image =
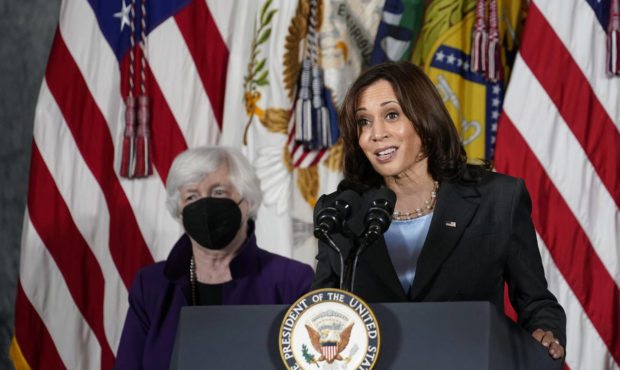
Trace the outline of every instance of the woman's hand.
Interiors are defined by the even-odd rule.
[[[554,337],[552,331],[544,331],[538,327],[531,335],[545,347],[548,348],[549,355],[556,359],[563,359],[565,355],[564,347],[560,344],[559,340]]]

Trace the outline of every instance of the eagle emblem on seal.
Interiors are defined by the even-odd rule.
[[[324,317],[320,319],[316,326],[318,330],[307,324],[305,324],[311,343],[314,349],[322,355],[317,360],[313,359],[312,362],[317,362],[326,361],[329,365],[336,360],[345,361],[351,360],[341,356],[340,353],[346,348],[349,342],[354,322],[345,327],[343,320],[333,316],[328,318]]]

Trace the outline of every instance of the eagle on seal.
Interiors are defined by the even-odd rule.
[[[311,361],[313,362],[327,361],[330,364],[337,360],[349,360],[339,355],[346,347],[348,345],[352,329],[354,323],[352,323],[341,331],[338,337],[338,333],[331,331],[325,330],[321,333],[306,324],[305,326],[308,332],[312,345],[317,352],[321,353],[321,356],[316,360]],[[327,351],[328,347],[335,347],[333,350]],[[333,342],[334,346],[329,345]]]

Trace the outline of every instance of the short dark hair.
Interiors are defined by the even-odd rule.
[[[384,178],[376,172],[360,147],[358,141],[359,131],[356,119],[356,111],[359,96],[368,86],[379,80],[384,80],[390,83],[404,113],[412,123],[421,140],[423,155],[428,158],[428,170],[433,179],[439,181],[447,180],[460,182],[467,170],[467,157],[454,124],[435,86],[419,67],[404,61],[380,63],[361,73],[346,94],[339,116],[339,124],[344,146],[344,179],[348,186],[359,190],[363,190],[384,185]]]

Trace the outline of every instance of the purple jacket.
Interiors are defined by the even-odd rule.
[[[129,307],[118,350],[115,369],[168,369],[176,334],[181,307],[189,305],[191,294],[189,282],[189,267],[191,255],[191,245],[188,237],[184,234],[172,249],[166,261],[159,262],[139,270],[129,291]],[[233,280],[224,284],[222,290],[223,305],[264,304],[292,304],[301,296],[309,291],[314,273],[311,267],[297,261],[274,254],[259,248],[251,226],[249,236],[241,252],[229,263]]]

